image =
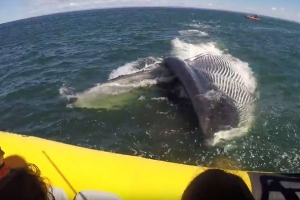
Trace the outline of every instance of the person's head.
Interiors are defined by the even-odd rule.
[[[4,161],[5,165],[12,169],[13,168],[19,168],[26,167],[28,164],[24,158],[22,156],[18,155],[9,155],[4,158]]]
[[[28,200],[49,200],[48,192],[50,188],[48,184],[46,183],[46,179],[42,178],[38,167],[32,164],[25,167],[12,169],[9,173],[0,180],[0,200],[13,200],[17,199]]]
[[[219,169],[208,169],[194,178],[185,190],[182,196],[181,200],[224,200],[228,199],[233,200],[254,200],[252,194],[243,180],[237,175],[231,174]]]

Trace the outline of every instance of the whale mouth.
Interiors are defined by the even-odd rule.
[[[92,88],[83,92],[73,95],[69,94],[72,107],[90,108],[99,109],[120,109],[129,102],[132,104],[144,94],[150,91],[161,90],[167,91],[167,99],[172,102],[181,99],[191,105],[198,122],[198,128],[205,138],[212,138],[216,132],[229,130],[238,127],[243,120],[247,119],[247,105],[252,99],[250,92],[246,90],[241,76],[235,72],[228,61],[222,56],[215,56],[208,54],[200,54],[191,59],[183,60],[177,57],[166,57],[161,61],[153,64],[145,69],[131,74],[118,76],[110,79],[105,83],[99,84]]]

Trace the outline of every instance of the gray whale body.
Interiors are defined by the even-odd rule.
[[[123,75],[113,79],[101,85],[102,87],[114,85],[125,85],[147,80],[156,80],[155,85],[164,89],[171,90],[179,85],[183,87],[187,94],[192,104],[194,111],[198,118],[199,127],[205,138],[212,138],[216,132],[239,127],[243,123],[247,120],[249,115],[247,108],[254,100],[252,93],[246,86],[242,76],[236,72],[231,63],[222,56],[205,53],[196,56],[192,59],[183,60],[177,57],[170,56],[165,58],[160,62],[153,65],[153,66],[142,71],[127,75]]]

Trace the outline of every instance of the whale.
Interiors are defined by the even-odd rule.
[[[96,86],[97,89],[93,88],[78,95],[73,103],[73,107],[89,107],[82,104],[89,99],[94,99],[90,101],[97,101],[97,94],[93,91],[98,91],[101,95],[112,96],[116,94],[125,94],[137,88],[150,87],[172,91],[177,91],[178,88],[183,88],[186,98],[191,102],[194,112],[198,119],[198,126],[201,133],[206,139],[211,139],[216,132],[224,130],[228,130],[239,127],[248,120],[249,114],[248,108],[255,100],[253,92],[247,86],[241,75],[236,71],[231,62],[222,55],[215,55],[207,53],[202,53],[192,58],[184,59],[174,56],[169,56],[164,58],[160,61],[142,70],[132,74],[119,76]]]

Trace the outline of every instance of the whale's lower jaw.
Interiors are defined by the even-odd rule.
[[[239,110],[235,105],[231,98],[230,98],[225,94],[221,92],[212,89],[204,94],[200,94],[195,97],[195,104],[199,105],[204,108],[195,108],[195,112],[196,112],[198,117],[199,123],[201,126],[203,133],[207,138],[213,137],[214,133],[224,130],[229,130],[238,126],[240,120],[239,115]],[[200,113],[196,111],[200,111],[203,113]]]

